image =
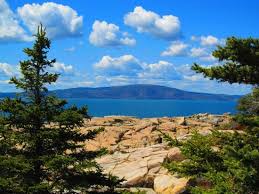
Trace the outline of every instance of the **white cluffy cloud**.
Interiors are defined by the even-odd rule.
[[[124,23],[127,25],[137,29],[137,31],[141,33],[143,32],[148,33],[156,37],[169,40],[173,40],[177,38],[179,36],[180,32],[180,22],[178,17],[171,15],[167,15],[161,16],[154,12],[145,10],[145,9],[140,6],[136,6],[133,12],[130,12],[124,16]]]
[[[55,62],[57,63],[54,63],[52,68],[51,68],[54,72],[59,73],[61,73],[68,74],[73,72],[73,66],[71,65],[67,65],[63,63],[59,62]]]
[[[96,46],[119,46],[123,45],[132,46],[136,44],[136,40],[132,38],[129,37],[127,33],[122,33],[117,25],[110,23],[105,22],[107,21],[100,21],[96,20],[93,25],[92,27],[92,31],[90,34],[89,39],[90,43]]]
[[[129,80],[133,81],[134,80],[138,81],[142,80],[146,80],[150,79],[155,80],[178,80],[182,77],[179,73],[175,65],[166,61],[159,61],[155,63],[146,63],[141,61],[132,55],[123,55],[119,57],[103,56],[101,60],[93,65],[96,70],[97,77],[105,78],[106,81],[111,80],[115,81],[116,80],[120,80],[120,83]]]
[[[225,40],[224,39],[220,39],[214,36],[210,35],[206,36],[192,36],[191,39],[193,41],[199,41],[202,46],[214,46],[224,44]]]
[[[14,75],[16,71],[16,69],[11,65],[7,63],[1,63],[0,61],[0,75],[10,77]]]
[[[35,33],[39,24],[42,23],[45,28],[46,26],[48,36],[51,38],[61,38],[65,37],[78,36],[82,34],[83,17],[78,15],[78,14],[75,10],[68,6],[64,6],[64,5],[51,2],[45,2],[47,3],[39,4],[34,3],[32,4],[26,4],[22,7],[19,7],[17,11],[20,18],[26,26],[27,26],[31,33]]]
[[[187,55],[187,49],[188,45],[182,42],[178,41],[174,41],[166,50],[161,53],[161,56],[183,56]]]
[[[187,44],[179,41],[174,41],[166,50],[161,53],[161,56],[178,56],[189,57],[193,57],[197,58],[202,61],[211,62],[216,61],[216,58],[212,56],[211,52],[206,48],[202,47],[194,47],[189,49],[190,45]]]
[[[199,48],[192,48],[190,51],[190,56],[192,57],[196,57],[200,59],[202,61],[212,62],[218,60],[213,56],[212,56],[211,52],[209,52],[205,49],[207,48],[203,48],[197,47]]]
[[[213,36],[209,35],[210,36],[201,36],[201,45],[206,46],[213,46],[219,44],[219,39]]]
[[[110,56],[103,56],[101,60],[95,64],[94,63],[94,68],[99,71],[100,71],[105,74],[112,75],[123,75],[121,74],[133,75],[140,71],[142,69],[141,64],[138,59],[131,55],[124,55],[116,58],[114,58]]]
[[[190,56],[195,57],[202,57],[208,55],[208,54],[205,48],[203,48],[197,47],[199,48],[192,48],[190,51]]]
[[[13,12],[9,7],[5,0],[0,0],[0,42],[15,41],[29,41],[30,39],[30,37],[26,35],[26,33],[22,27],[19,24],[18,20],[16,16]]]
[[[151,79],[174,80],[178,80],[182,78],[181,73],[180,75],[176,68],[173,64],[166,61],[158,61],[157,63],[147,64],[144,67],[144,69],[142,73],[141,71],[138,75],[139,78]]]

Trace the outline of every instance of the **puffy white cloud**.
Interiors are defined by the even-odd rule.
[[[213,36],[209,35],[210,36],[201,36],[200,40],[201,38],[201,45],[206,46],[213,46],[219,44],[220,40],[219,42],[219,39]]]
[[[65,37],[78,36],[82,34],[83,17],[78,15],[78,13],[73,9],[71,7],[58,4],[51,2],[45,2],[47,3],[39,4],[34,3],[32,4],[26,4],[22,7],[19,7],[17,11],[19,16],[24,23],[29,29],[33,33],[35,33],[39,24],[42,23],[45,28],[46,26],[48,36],[51,38],[60,38]]]
[[[166,50],[161,53],[161,56],[183,56],[187,55],[187,50],[186,50],[188,46],[188,45],[182,42],[178,41],[174,41]]]
[[[195,57],[199,58],[199,60],[207,62],[212,62],[218,60],[213,56],[212,56],[211,52],[207,51],[206,48],[202,48],[198,47],[199,48],[193,48],[191,49],[189,54],[191,57]]]
[[[166,61],[159,61],[155,63],[148,63],[142,62],[134,56],[130,55],[125,55],[115,58],[108,56],[103,56],[101,60],[97,63],[93,65],[96,70],[96,76],[98,82],[115,82],[116,80],[120,83],[132,82],[139,81],[141,84],[141,80],[175,80],[182,79],[182,76],[177,69],[173,64]]]
[[[67,65],[63,63],[59,62],[55,62],[57,63],[54,63],[52,68],[50,69],[53,71],[57,73],[64,74],[62,73],[67,74],[73,73],[73,66],[71,65]]]
[[[14,67],[7,63],[0,63],[0,75],[10,77],[14,75],[15,74],[15,70]]]
[[[206,36],[191,36],[190,40],[191,39],[193,41],[199,41],[202,46],[212,46],[221,45],[225,43],[225,39],[220,39],[214,36],[210,35]]]
[[[0,42],[17,41],[28,41],[32,39],[30,37],[26,35],[26,33],[22,27],[19,24],[18,20],[16,16],[13,12],[9,7],[5,0],[0,0]]]
[[[124,16],[124,23],[129,26],[136,28],[138,32],[143,33],[141,32],[149,33],[154,36],[160,38],[169,40],[173,40],[177,38],[179,36],[180,32],[180,22],[178,17],[171,15],[167,15],[161,16],[154,12],[145,10],[145,9],[140,6],[136,6],[133,12],[130,12]]]
[[[105,74],[112,75],[134,75],[142,69],[141,65],[138,59],[131,55],[124,55],[116,58],[114,58],[110,56],[103,56],[101,60],[95,64],[94,63],[94,68],[99,71],[100,71]]]
[[[150,64],[146,64],[144,67],[144,70],[138,74],[138,77],[147,79],[148,78],[154,79],[171,80],[177,80],[182,78],[181,74],[179,73],[173,64],[166,61],[158,61],[160,62]]]
[[[208,55],[208,54],[205,48],[199,48],[201,47],[197,48],[191,48],[190,52],[190,56],[195,57],[200,57]]]
[[[191,71],[191,66],[193,65],[187,64],[183,65],[181,65],[176,68],[177,72],[182,75],[182,78],[183,82],[188,81],[195,81],[204,80],[204,77],[200,74],[198,74],[192,70]]]
[[[128,33],[122,33],[117,25],[110,23],[105,22],[107,21],[100,21],[96,20],[93,25],[92,27],[92,31],[90,34],[89,39],[90,43],[96,46],[119,46],[123,45],[132,46],[136,44],[136,40],[128,36]]]

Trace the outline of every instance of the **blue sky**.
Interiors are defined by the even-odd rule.
[[[16,89],[7,83],[10,76],[19,76],[18,65],[20,61],[27,58],[22,52],[23,48],[32,46],[33,40],[31,36],[35,31],[37,25],[41,22],[46,26],[48,35],[52,41],[52,46],[49,57],[56,57],[57,62],[51,70],[62,74],[59,81],[49,89],[79,87],[92,87],[133,84],[155,84],[168,86],[191,91],[214,93],[241,94],[250,92],[250,87],[236,84],[232,85],[208,80],[190,70],[191,65],[196,62],[205,66],[218,65],[217,60],[211,56],[211,52],[218,45],[224,45],[225,39],[230,36],[245,37],[259,37],[259,27],[258,23],[259,13],[259,2],[255,0],[219,0],[215,1],[201,0],[190,0],[186,1],[178,0],[88,0],[55,0],[51,1],[35,0],[0,0],[0,92],[14,91]]]

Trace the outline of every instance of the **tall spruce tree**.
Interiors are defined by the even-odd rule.
[[[21,95],[13,99],[7,98],[0,102],[0,108],[1,112],[0,121],[0,193],[9,194],[26,194],[73,193],[77,191],[81,193],[109,192],[114,193],[112,189],[118,182],[115,177],[104,175],[94,159],[106,151],[102,149],[97,151],[88,151],[84,149],[84,142],[93,138],[103,129],[97,129],[84,134],[80,133],[79,128],[84,125],[84,119],[89,119],[86,107],[78,108],[74,106],[65,109],[66,102],[48,94],[47,85],[56,82],[58,78],[58,74],[47,72],[56,60],[48,60],[47,56],[51,42],[46,36],[46,31],[39,25],[33,47],[24,49],[25,54],[30,58],[20,63],[21,78],[12,77],[10,82],[22,91]]]
[[[179,146],[186,160],[182,162],[171,162],[163,164],[172,172],[177,172],[182,175],[190,178],[190,185],[188,189],[191,193],[204,194],[259,194],[259,105],[259,46],[259,39],[247,38],[249,39],[242,39],[231,37],[226,40],[226,46],[220,46],[213,52],[213,56],[217,58],[225,64],[211,67],[204,67],[194,64],[192,68],[198,73],[202,73],[206,77],[223,82],[249,84],[254,86],[253,92],[240,99],[238,107],[239,114],[233,117],[233,121],[220,129],[235,129],[236,126],[244,131],[232,133],[220,132],[216,129],[210,135],[204,136],[196,132],[193,135],[190,139],[184,142],[180,142],[172,138],[166,134],[164,134],[165,139],[169,142],[171,146]]]

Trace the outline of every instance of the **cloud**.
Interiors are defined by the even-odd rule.
[[[93,65],[96,70],[96,77],[98,77],[98,82],[108,82],[106,83],[114,82],[117,80],[121,83],[127,83],[125,82],[133,83],[135,79],[136,81],[145,80],[145,81],[149,79],[156,80],[175,80],[182,79],[182,76],[177,69],[173,64],[166,61],[159,61],[155,63],[146,63],[141,61],[135,57],[131,55],[125,55],[115,58],[108,56],[103,56],[101,60]]]
[[[184,64],[186,65],[181,65],[176,68],[177,72],[181,75],[182,75],[182,78],[183,82],[188,81],[197,81],[204,80],[204,77],[200,74],[195,73],[191,68],[192,65],[188,64]]]
[[[211,54],[212,53],[206,50],[208,49],[199,47],[197,48],[192,48],[190,51],[189,55],[192,57],[200,58],[199,59],[199,60],[207,62],[210,62],[217,61],[217,58],[216,58]]]
[[[18,20],[16,16],[13,12],[9,7],[5,0],[0,0],[0,42],[5,42],[26,41],[30,41],[31,39],[26,33],[24,29],[20,26]]]
[[[115,58],[112,57],[107,55],[108,56],[103,56],[101,60],[95,64],[94,63],[94,68],[100,72],[110,75],[134,75],[142,69],[141,64],[138,59],[131,55],[125,55]]]
[[[140,6],[135,7],[134,12],[130,12],[124,16],[124,23],[127,25],[137,29],[138,32],[143,33],[148,33],[155,37],[168,40],[174,40],[179,37],[180,31],[180,22],[178,17],[171,15],[167,15],[161,16],[154,12],[145,10],[145,9]]]
[[[208,54],[205,48],[202,48],[198,47],[200,48],[191,48],[190,52],[190,56],[195,57],[202,57],[208,55]]]
[[[107,21],[100,21],[96,20],[93,25],[92,27],[92,31],[90,34],[89,39],[90,43],[96,46],[104,47],[107,46],[122,46],[120,45],[132,46],[136,44],[136,40],[132,38],[129,37],[127,33],[122,33],[117,25],[110,23],[105,22]]]
[[[200,40],[201,38],[201,45],[206,46],[214,46],[218,44],[219,44],[219,39],[213,36],[209,35],[210,36],[201,36]]]
[[[2,76],[9,77],[14,76],[16,71],[15,70],[10,64],[6,63],[0,63],[0,75]]]
[[[143,72],[140,72],[138,75],[139,78],[143,78],[145,79],[149,78],[153,79],[172,80],[177,80],[182,78],[181,74],[178,72],[174,65],[166,61],[159,61],[159,62],[145,65],[144,68]]]
[[[182,42],[178,41],[174,41],[166,50],[161,53],[161,56],[183,56],[187,55],[187,50],[186,50],[188,46],[188,45]]]
[[[191,39],[193,41],[199,41],[202,46],[212,46],[221,45],[225,43],[225,39],[220,39],[214,36],[210,35],[206,36],[191,36],[190,40]]]
[[[54,63],[52,68],[50,69],[56,73],[65,74],[69,74],[73,73],[73,66],[71,65],[67,65],[63,63],[59,62],[55,62],[57,63]]]
[[[187,48],[190,46],[180,41],[174,41],[166,50],[161,53],[161,56],[175,56],[192,57],[197,58],[202,61],[207,62],[212,62],[217,60],[211,53],[207,48],[198,47],[194,47],[187,50]]]
[[[59,38],[79,36],[82,35],[83,17],[78,15],[78,13],[73,9],[71,7],[58,4],[51,2],[47,2],[40,5],[35,3],[31,4],[25,4],[23,7],[19,7],[17,11],[20,18],[26,26],[27,26],[31,33],[35,33],[39,24],[42,23],[45,28],[46,26],[48,36],[51,38]]]

